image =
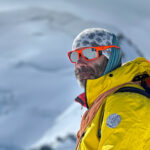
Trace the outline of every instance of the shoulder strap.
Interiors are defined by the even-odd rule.
[[[149,98],[150,98],[150,93],[148,93],[143,90],[133,87],[125,87],[121,88],[114,93],[123,92],[131,92],[140,94]]]

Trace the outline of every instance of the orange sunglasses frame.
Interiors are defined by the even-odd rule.
[[[73,50],[68,52],[68,56],[71,62],[71,63],[75,63],[77,62],[72,62],[72,61],[69,54],[72,52],[77,52],[78,54],[78,61],[79,59],[80,53],[82,57],[87,61],[91,61],[97,59],[99,56],[99,51],[101,51],[105,50],[109,48],[115,48],[120,49],[120,47],[113,45],[108,45],[110,46],[105,46],[91,47],[86,47]],[[97,52],[97,57],[92,59],[88,59],[83,55],[82,51],[88,48],[95,48]]]

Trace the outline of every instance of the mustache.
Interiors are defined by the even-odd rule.
[[[95,71],[92,67],[86,66],[88,67],[84,66],[80,66],[82,67],[75,69],[75,75],[78,76],[79,74],[83,72],[87,72],[91,74],[91,75],[95,75]]]

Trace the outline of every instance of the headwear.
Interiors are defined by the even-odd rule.
[[[73,42],[72,49],[75,49],[83,47],[97,46],[101,46],[114,45],[119,46],[117,38],[114,34],[105,29],[99,28],[89,28],[84,30],[77,36]],[[121,66],[121,51],[115,48],[110,48],[102,52],[102,54],[106,56],[108,59],[108,63],[103,74],[104,75],[113,70]]]

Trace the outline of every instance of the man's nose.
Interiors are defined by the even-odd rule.
[[[79,58],[76,64],[86,64],[87,61],[86,61],[81,55],[80,53]]]

